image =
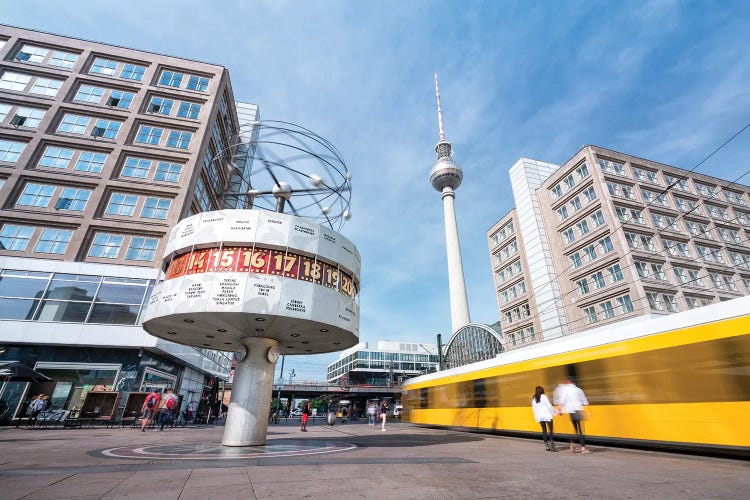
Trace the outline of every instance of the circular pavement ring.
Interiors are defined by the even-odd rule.
[[[221,445],[212,443],[192,443],[177,445],[123,446],[105,449],[100,452],[103,456],[113,458],[124,458],[154,460],[233,460],[265,458],[302,456],[333,453],[347,451],[357,448],[353,443],[336,443],[320,440],[301,440],[291,442],[267,444],[263,446],[251,447],[225,447]]]

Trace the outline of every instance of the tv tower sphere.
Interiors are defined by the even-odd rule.
[[[463,174],[462,170],[459,164],[449,156],[439,157],[430,172],[430,181],[433,187],[438,191],[442,192],[444,188],[448,187],[454,190],[458,188],[462,182]],[[436,146],[436,152],[440,155],[441,146],[446,144],[450,147],[450,143],[442,142]]]

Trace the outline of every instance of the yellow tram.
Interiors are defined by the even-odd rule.
[[[420,424],[530,435],[540,432],[538,424],[534,421],[530,405],[535,386],[542,385],[551,400],[553,389],[571,373],[585,392],[590,404],[583,432],[593,441],[723,453],[748,457],[750,453],[750,435],[746,424],[750,409],[750,296],[737,299],[654,319],[637,318],[500,354],[496,358],[411,379],[403,384],[404,421]],[[565,415],[555,418],[555,434],[574,433],[569,418]]]

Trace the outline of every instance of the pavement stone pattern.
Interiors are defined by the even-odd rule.
[[[388,424],[386,433],[363,422],[329,426],[319,420],[308,425],[308,433],[301,433],[295,421],[269,426],[269,444],[309,452],[306,441],[357,445],[354,449],[341,446],[342,451],[322,454],[289,454],[220,460],[198,456],[201,449],[220,442],[223,427],[168,428],[161,432],[142,432],[131,428],[37,429],[0,428],[0,499],[201,499],[369,499],[539,499],[598,498],[677,499],[704,498],[729,499],[750,497],[750,462],[596,446],[589,455],[571,454],[562,442],[557,453],[546,452],[541,441],[421,427],[398,422]],[[135,449],[153,446],[198,451],[180,459],[121,458],[104,455],[103,450],[121,447]]]

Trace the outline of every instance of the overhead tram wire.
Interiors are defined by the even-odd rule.
[[[728,139],[710,153],[697,164],[687,171],[688,174],[692,173],[699,167],[750,127],[750,122],[736,132]],[[641,210],[650,207],[661,196],[667,193],[674,188],[678,184],[680,180],[684,180],[688,177],[684,176],[681,177],[678,175],[676,180],[660,192],[653,200],[648,202]],[[539,288],[535,293],[541,292],[544,288],[552,285],[553,281],[550,280]],[[565,269],[557,275],[569,274],[573,265],[568,265]],[[608,233],[612,234],[619,230],[623,229],[625,223],[621,222],[619,226],[612,230]],[[559,301],[559,297],[555,299],[550,299],[550,301]],[[744,177],[749,172],[745,172],[740,178]],[[733,181],[729,186],[733,185],[737,181]],[[626,252],[625,255],[630,252]]]
[[[717,199],[718,194],[725,191],[726,188],[735,184],[741,179],[750,173],[749,169],[733,181],[727,186],[725,186],[718,192],[706,200],[702,199],[697,205],[690,210],[684,213],[680,213],[680,215],[674,219],[677,221],[682,219],[686,216],[691,214],[697,210],[701,205],[705,205],[706,202]],[[547,301],[543,301],[537,304],[537,312],[536,317],[537,317],[544,313],[548,312],[553,309],[549,307],[539,311],[540,304],[546,304],[551,303],[555,304],[562,300],[565,297],[577,291],[576,287],[561,295],[559,298],[548,299]],[[630,249],[619,256],[621,258],[632,253],[635,250],[641,250],[637,248],[628,248]],[[659,229],[655,234],[654,237],[661,235],[663,231],[667,230],[671,226],[667,226]],[[654,251],[651,253],[659,254],[663,252],[669,252],[668,247],[661,250]],[[636,264],[635,263],[625,266],[621,266],[621,269],[627,269],[632,267]],[[738,220],[739,216],[724,222],[732,222]],[[708,231],[703,231],[699,234],[704,235],[709,233],[711,229],[706,230]],[[622,222],[622,223],[615,231],[624,227],[625,221]],[[635,283],[635,280],[631,282],[624,282],[623,284],[631,284]],[[569,266],[564,272],[570,271],[571,267],[572,266]],[[696,236],[700,236],[696,234],[697,235],[691,235],[691,239]],[[693,261],[697,261],[696,259],[692,259],[687,262]],[[668,269],[673,269],[675,265],[673,265]],[[608,234],[612,234],[615,232],[613,231]],[[624,229],[630,229],[629,227]],[[748,207],[749,211],[750,207]]]

